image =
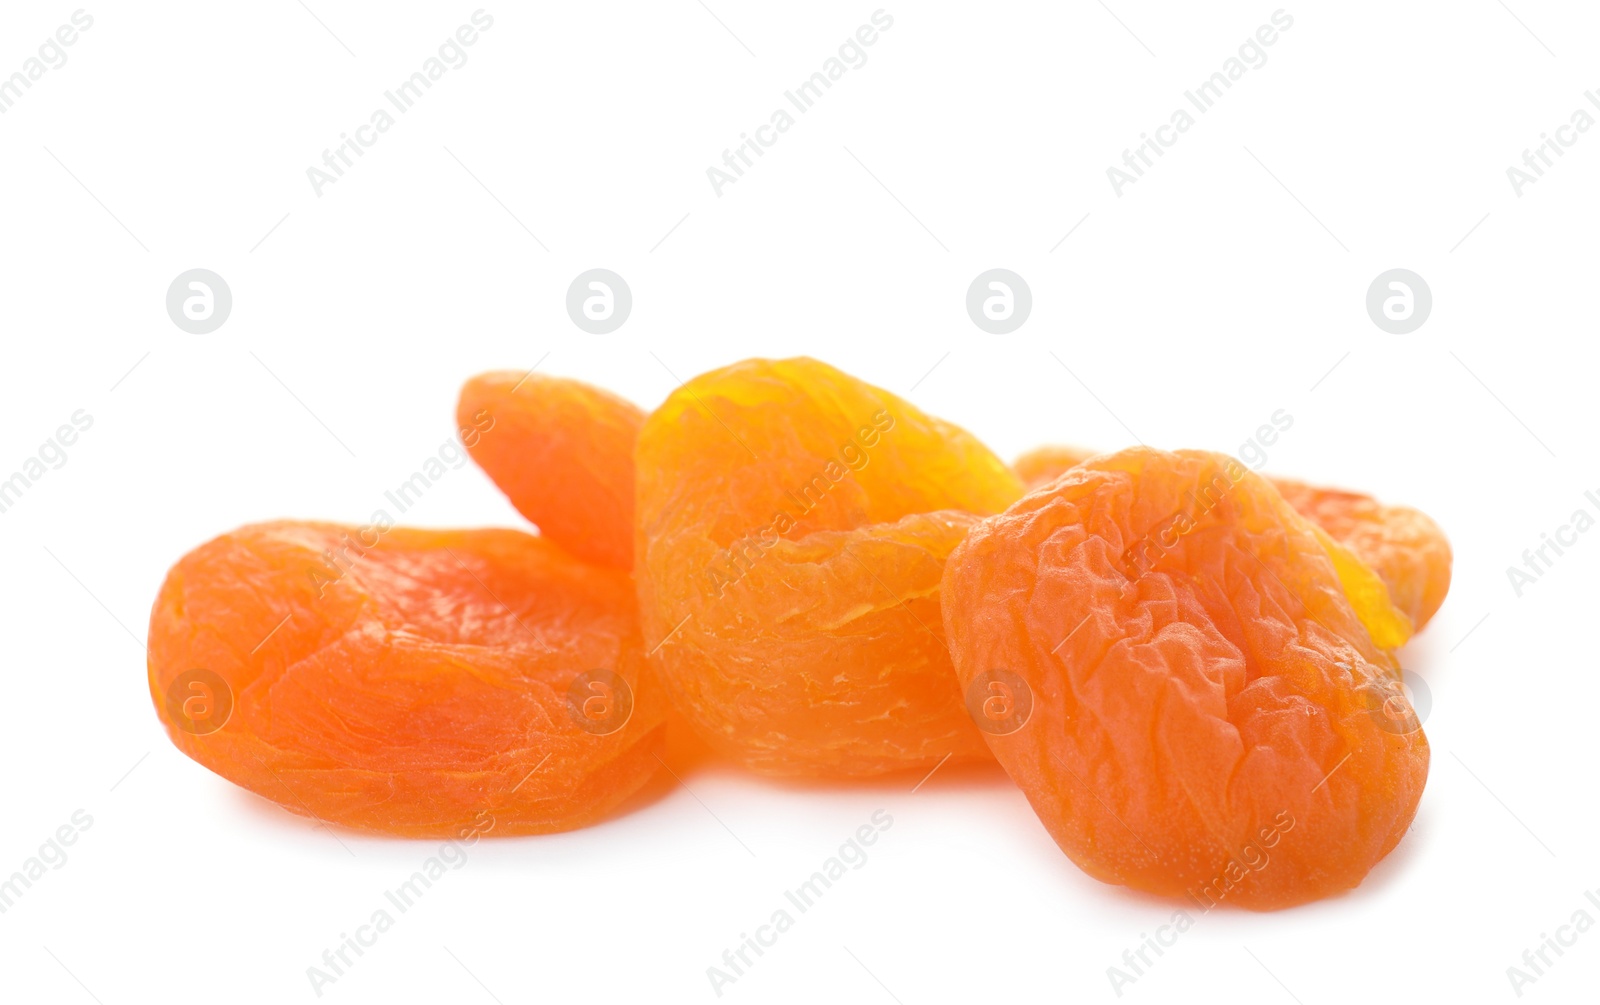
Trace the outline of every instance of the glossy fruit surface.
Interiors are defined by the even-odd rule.
[[[758,771],[784,775],[861,776],[935,765],[943,758],[988,759],[979,732],[966,715],[944,642],[938,592],[944,561],[979,515],[998,512],[1022,494],[1018,478],[974,437],[895,396],[816,360],[748,360],[695,378],[673,393],[645,423],[638,445],[638,584],[646,643],[678,707],[714,749]]]
[[[481,373],[462,387],[456,416],[470,454],[525,518],[539,527],[540,533],[584,561],[625,570],[632,568],[635,440],[644,415],[636,406],[608,392],[572,379],[512,371]]]
[[[174,744],[209,769],[297,813],[356,828],[408,836],[446,836],[475,823],[503,835],[570,829],[600,818],[638,789],[659,769],[663,698],[645,671],[630,581],[621,573],[583,564],[540,537],[505,530],[435,531],[281,522],[248,526],[215,539],[187,554],[169,573],[151,615],[148,671],[152,698]]]
[[[1344,547],[1296,512],[1270,484],[1225,455],[1137,448],[1089,459],[976,527],[950,558],[942,584],[947,635],[962,685],[992,699],[997,727],[986,734],[991,746],[1065,853],[1096,878],[1208,906],[1221,901],[1257,909],[1284,907],[1353,888],[1402,837],[1414,814],[1427,776],[1429,747],[1415,719],[1393,714],[1404,702],[1391,649],[1405,642],[1410,626],[1371,571]]]
[[[1453,558],[1449,542],[1439,525],[1424,513],[1409,507],[1384,504],[1364,494],[1311,486],[1291,479],[1271,478],[1271,482],[1292,506],[1350,549],[1383,580],[1396,607],[1412,621],[1414,631],[1421,631],[1442,605],[1451,583]],[[1094,454],[1076,447],[1047,446],[1026,453],[1015,462],[1014,468],[1030,489],[1047,483]]]

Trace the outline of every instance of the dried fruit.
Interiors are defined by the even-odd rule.
[[[636,406],[606,391],[566,378],[507,371],[480,374],[463,385],[456,414],[460,428],[484,430],[466,443],[470,453],[521,514],[540,528],[540,533],[583,560],[619,569],[632,569],[634,485],[633,450],[643,414]]]
[[[1354,555],[1295,511],[1266,481],[1222,454],[1134,449],[1089,459],[976,528],[949,559],[943,582],[944,620],[962,685],[992,688],[999,671],[1019,677],[1032,705],[1026,723],[986,734],[989,744],[1066,854],[1097,879],[1154,893],[1263,909],[1284,907],[1352,888],[1401,838],[1414,815],[1428,771],[1428,745],[1414,721],[1401,729],[1379,711],[1399,701],[1398,669],[1387,648],[1404,640],[1408,625],[1371,573]]]
[[[509,530],[437,531],[282,522],[249,526],[215,539],[186,555],[169,573],[151,615],[148,670],[152,697],[174,744],[205,767],[297,813],[361,829],[411,836],[449,835],[466,825],[510,835],[570,829],[602,817],[643,785],[659,768],[663,699],[645,672],[631,583],[625,574],[580,563],[546,540]]]
[[[1014,462],[1013,468],[1030,490],[1053,480],[1068,469],[1093,456],[1095,452],[1076,447],[1052,445],[1038,448],[1023,455]]]
[[[938,590],[945,559],[979,515],[998,512],[1021,495],[1021,481],[968,432],[925,415],[901,399],[812,359],[751,360],[702,375],[680,388],[645,422],[638,444],[637,578],[646,645],[655,650],[654,662],[682,712],[716,750],[760,772],[791,775],[859,776],[988,756],[963,704],[944,644]]]
[[[1444,601],[1451,581],[1452,553],[1449,542],[1437,524],[1423,512],[1407,507],[1381,504],[1369,496],[1333,489],[1317,488],[1297,481],[1277,478],[1269,480],[1295,509],[1317,524],[1374,570],[1385,584],[1394,605],[1410,619],[1416,632],[1429,622]],[[1071,447],[1046,446],[1027,453],[1015,462],[1014,468],[1030,489],[1041,486],[1092,455],[1089,451]]]
[[[1332,489],[1317,488],[1286,479],[1272,479],[1274,485],[1295,509],[1309,518],[1350,549],[1386,583],[1394,605],[1407,615],[1419,632],[1441,607],[1451,583],[1452,550],[1440,527],[1424,513],[1408,507],[1381,504],[1369,496]]]

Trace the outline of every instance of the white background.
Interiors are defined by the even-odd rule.
[[[458,383],[480,369],[532,367],[594,381],[652,408],[684,377],[751,355],[814,354],[971,429],[1007,458],[1043,442],[1237,449],[1278,408],[1295,417],[1264,468],[1425,508],[1452,536],[1456,581],[1438,620],[1401,655],[1431,689],[1432,773],[1412,832],[1353,894],[1274,915],[1215,911],[1122,993],[1127,1001],[1515,1001],[1505,969],[1571,917],[1600,882],[1592,769],[1600,695],[1593,641],[1600,534],[1588,533],[1518,598],[1505,571],[1596,494],[1593,230],[1600,129],[1586,135],[1518,197],[1505,170],[1588,102],[1600,19],[1587,5],[1539,0],[1289,6],[1295,25],[1145,176],[1117,197],[1105,172],[1272,16],[1273,4],[1006,3],[888,7],[895,25],[742,179],[716,196],[705,172],[871,17],[874,4],[728,1],[490,6],[494,27],[339,181],[316,196],[305,172],[470,18],[475,5],[265,0],[238,4],[128,2],[88,8],[95,25],[1,117],[0,478],[17,469],[78,408],[95,424],[0,521],[0,615],[5,627],[0,875],[17,868],[78,808],[93,817],[69,855],[0,917],[0,997],[13,1002],[316,1001],[305,973],[437,847],[325,830],[234,787],[174,751],[157,724],[144,679],[146,615],[166,568],[190,547],[245,522],[287,516],[361,522],[450,435]],[[894,818],[867,861],[806,914],[722,998],[748,1002],[1116,1001],[1107,974],[1174,906],[1089,880],[1059,850],[997,769],[843,786],[787,786],[701,765],[630,814],[573,834],[483,842],[323,995],[325,1001],[716,1001],[706,973],[879,808]],[[470,466],[451,472],[407,517],[428,526],[521,524],[489,481]],[[590,267],[612,268],[632,285],[634,314],[614,335],[582,334],[563,310],[567,283]],[[1416,270],[1432,286],[1433,316],[1411,335],[1384,334],[1364,312],[1367,285],[1395,266]],[[979,332],[962,307],[972,277],[1000,266],[1032,285],[1033,316],[1010,336]],[[232,285],[233,316],[210,336],[180,332],[163,309],[172,278],[202,266]],[[27,1],[0,9],[0,76],[18,70],[75,7]],[[1600,934],[1586,933],[1523,996],[1573,1002],[1600,977]]]

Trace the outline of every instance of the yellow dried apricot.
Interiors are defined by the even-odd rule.
[[[695,378],[674,392],[644,423],[638,444],[637,579],[644,636],[661,676],[684,715],[716,750],[760,772],[785,775],[861,776],[987,756],[980,735],[966,715],[943,638],[938,592],[944,561],[978,516],[998,512],[1021,495],[1022,485],[1011,470],[966,431],[926,415],[907,402],[813,359],[748,360]]]

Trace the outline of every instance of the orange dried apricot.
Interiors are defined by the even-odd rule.
[[[1446,535],[1430,517],[1414,508],[1382,504],[1365,495],[1335,489],[1319,488],[1289,479],[1273,478],[1269,480],[1295,509],[1313,521],[1373,569],[1385,584],[1395,606],[1408,617],[1418,632],[1432,619],[1447,595],[1452,573],[1452,552]],[[1030,490],[1051,481],[1070,468],[1093,456],[1092,452],[1072,447],[1046,446],[1024,454],[1013,466]]]
[[[1296,509],[1349,548],[1385,582],[1395,606],[1406,614],[1419,632],[1441,607],[1450,586],[1452,571],[1452,550],[1441,528],[1427,515],[1410,507],[1382,504],[1367,495],[1318,487],[1280,478],[1271,480],[1286,500]]]
[[[1204,908],[1220,901],[1259,910],[1284,907],[1351,889],[1399,841],[1414,815],[1428,771],[1429,747],[1414,718],[1402,725],[1386,714],[1401,697],[1391,647],[1405,640],[1407,625],[1371,572],[1351,552],[1294,510],[1266,480],[1221,454],[1136,448],[1086,460],[996,516],[980,522],[949,559],[941,588],[947,637],[962,686],[997,699],[987,741],[1065,853],[1096,879],[1162,895],[1187,897]]]
[[[645,671],[631,583],[625,574],[581,563],[539,537],[508,530],[440,531],[280,522],[248,526],[214,539],[186,555],[169,573],[153,609],[149,638],[148,682],[158,713],[178,749],[220,775],[297,813],[355,828],[408,836],[444,836],[468,825],[502,835],[571,829],[602,817],[643,785],[659,769],[663,699]]]
[[[1051,445],[1038,448],[1022,455],[1013,464],[1013,468],[1029,490],[1054,479],[1068,469],[1094,456],[1094,452],[1083,448],[1057,445]]]
[[[634,486],[633,450],[644,412],[627,401],[608,392],[569,378],[508,371],[485,373],[472,378],[462,387],[456,415],[462,429],[483,429],[467,446],[470,454],[524,517],[539,527],[540,533],[582,560],[631,571],[632,561]]]
[[[755,770],[777,775],[862,776],[988,756],[979,733],[965,713],[943,638],[938,592],[944,561],[979,515],[998,513],[1022,494],[1022,484],[1007,466],[966,431],[926,415],[903,400],[813,359],[748,360],[692,379],[645,420],[638,443],[637,580],[646,645],[677,706],[715,750]]]

